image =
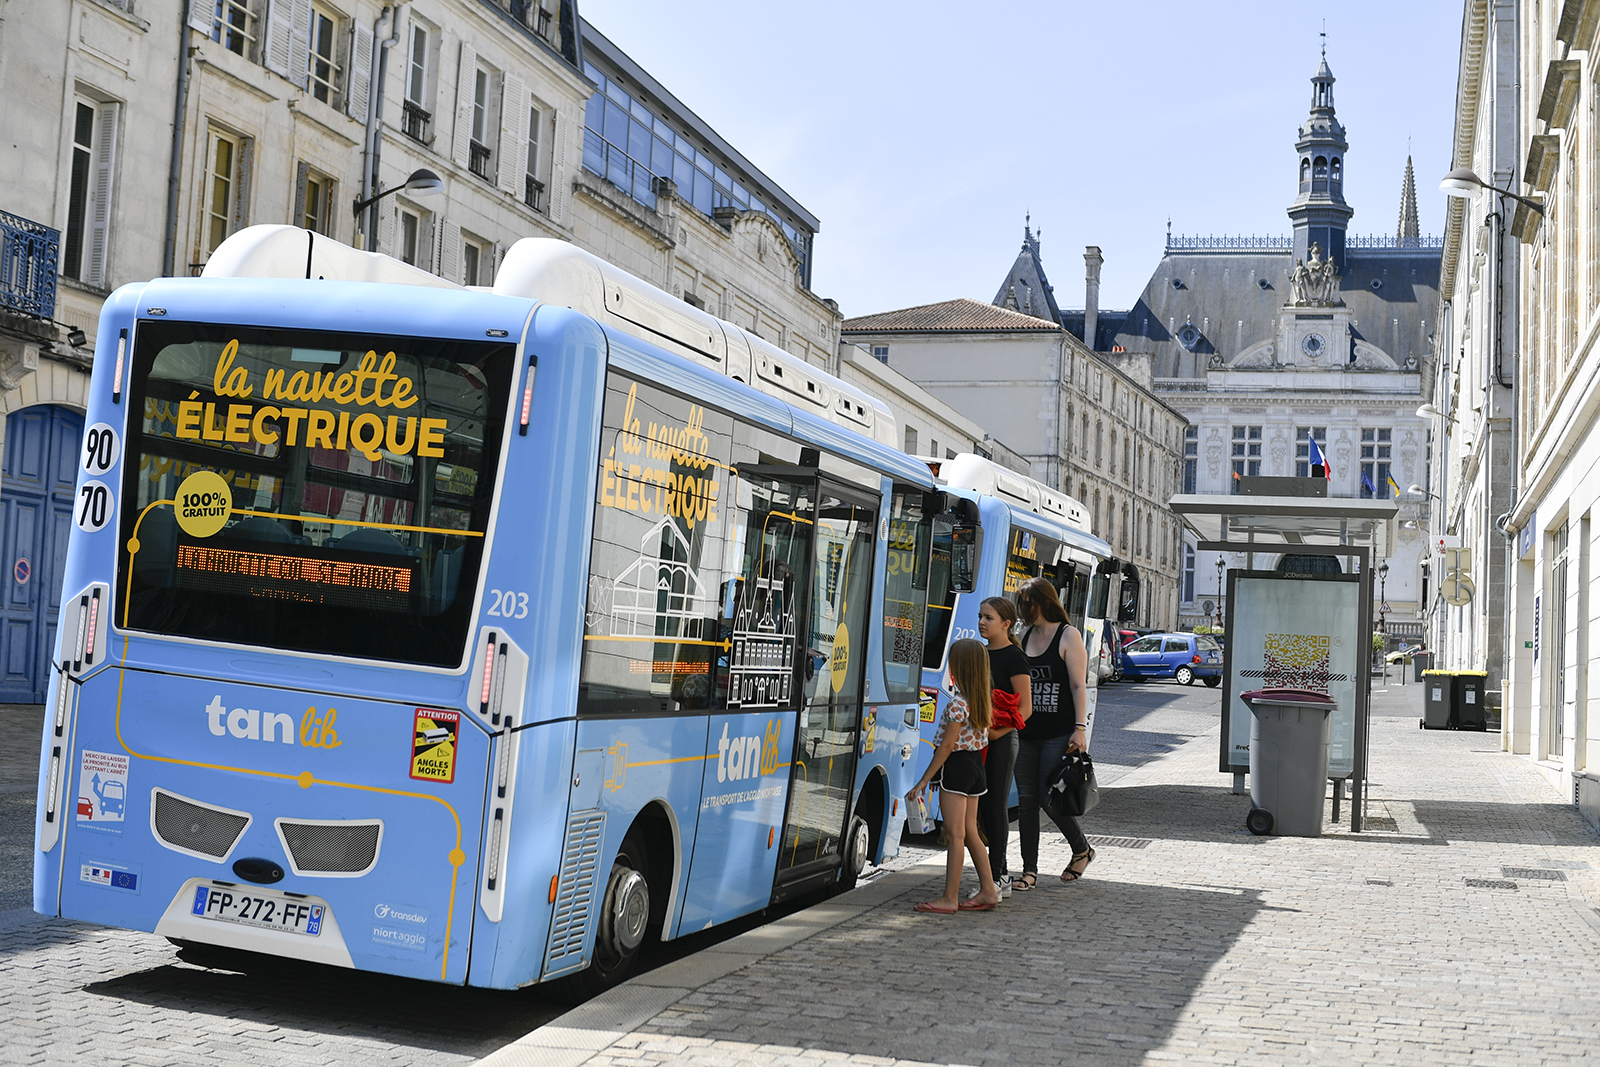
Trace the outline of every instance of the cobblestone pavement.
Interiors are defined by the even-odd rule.
[[[1035,1063],[1116,1064],[1565,1064],[1589,1058],[1600,1043],[1600,971],[1588,964],[1600,953],[1600,838],[1528,763],[1501,752],[1496,734],[1419,731],[1420,687],[1394,682],[1373,696],[1370,831],[1356,836],[1335,825],[1315,839],[1252,837],[1242,829],[1249,803],[1216,768],[1217,728],[1121,778],[1083,824],[1100,844],[1088,879],[1069,886],[1048,875],[1033,893],[1015,894],[996,911],[943,917],[914,914],[910,904],[936,895],[940,875],[933,862],[881,877],[859,890],[648,974],[573,1011],[489,1058],[492,1067],[645,1067],[649,1065],[992,1064]],[[1045,871],[1066,865],[1068,849],[1046,839]]]

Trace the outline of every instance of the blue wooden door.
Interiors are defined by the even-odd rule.
[[[0,473],[0,587],[4,590],[0,601],[0,703],[42,703],[45,699],[62,594],[61,583],[72,519],[74,489],[84,417],[66,408],[46,405],[22,409],[7,416],[3,469]]]

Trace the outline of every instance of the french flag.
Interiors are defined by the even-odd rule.
[[[1314,437],[1308,434],[1309,448],[1309,458],[1312,468],[1320,464],[1323,468],[1325,479],[1331,481],[1331,468]]]

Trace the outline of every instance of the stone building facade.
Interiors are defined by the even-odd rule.
[[[697,306],[723,316],[817,366],[837,371],[840,314],[809,289],[817,219],[580,16],[577,0],[417,0],[397,5],[365,0],[0,0],[0,94],[7,102],[8,165],[0,173],[0,229],[6,249],[27,263],[28,294],[0,293],[0,417],[23,406],[19,383],[36,378],[25,406],[62,412],[46,431],[73,449],[101,304],[118,285],[165,275],[198,274],[221,241],[252,223],[293,224],[406,261],[467,285],[490,285],[505,249],[525,236],[567,239]],[[444,195],[428,202],[401,190],[356,213],[355,202],[399,188],[421,167],[443,179]],[[15,545],[0,544],[6,560],[24,555]],[[15,488],[10,463],[0,502]]]
[[[1394,236],[1360,237],[1346,234],[1352,211],[1343,197],[1348,142],[1334,106],[1334,76],[1324,58],[1312,81],[1311,109],[1295,140],[1296,196],[1288,209],[1293,231],[1285,237],[1169,238],[1160,261],[1132,310],[1063,312],[1064,319],[1108,341],[1114,358],[1145,363],[1156,397],[1182,415],[1179,493],[1238,493],[1239,479],[1251,476],[1313,476],[1312,438],[1329,463],[1327,495],[1400,499],[1397,536],[1379,552],[1388,569],[1375,590],[1390,604],[1374,621],[1396,638],[1416,643],[1422,635],[1424,520],[1432,425],[1417,413],[1432,366],[1440,245],[1418,235],[1413,184],[1408,164],[1399,226]],[[1193,539],[1185,534],[1179,570],[1184,623],[1202,623],[1218,557],[1197,553]],[[1245,564],[1241,555],[1221,558],[1226,568]]]
[[[1501,703],[1509,658],[1533,659],[1507,624],[1508,565],[1513,545],[1496,525],[1514,502],[1512,419],[1520,333],[1516,299],[1521,243],[1511,228],[1516,202],[1486,194],[1448,200],[1436,329],[1438,359],[1424,387],[1438,414],[1431,416],[1435,441],[1426,526],[1437,534],[1429,559],[1434,593],[1449,578],[1449,600],[1436,596],[1427,605],[1428,636],[1441,668],[1486,670],[1494,703]],[[1516,15],[1510,4],[1468,3],[1456,99],[1453,166],[1469,168],[1501,188],[1509,188],[1520,167],[1516,91]],[[1527,750],[1526,718],[1506,717],[1520,723],[1517,749]],[[1437,548],[1442,540],[1455,550],[1448,560]]]
[[[1513,496],[1494,523],[1513,538],[1509,570],[1512,644],[1503,735],[1508,746],[1534,760],[1563,795],[1571,795],[1590,822],[1600,825],[1600,714],[1596,713],[1600,587],[1595,561],[1600,545],[1600,258],[1600,161],[1595,151],[1600,142],[1600,4],[1589,0],[1520,0],[1512,14],[1479,0],[1466,3],[1464,60],[1474,31],[1488,36],[1501,19],[1514,18],[1516,33],[1514,77],[1515,109],[1514,180],[1499,184],[1541,207],[1507,203],[1508,233],[1520,239],[1506,253],[1517,262],[1505,299],[1515,312],[1515,334],[1502,347],[1521,355],[1501,373],[1514,376],[1510,434],[1515,446]],[[1456,414],[1471,426],[1472,393],[1463,386]]]
[[[1178,524],[1165,503],[1176,491],[1184,418],[1136,379],[1089,350],[1057,322],[972,300],[956,300],[845,320],[843,338],[876,354],[891,367],[996,436],[1025,460],[1032,477],[1079,500],[1089,512],[1093,532],[1110,543],[1124,564],[1124,577],[1140,583],[1136,625],[1163,628],[1177,623]],[[1026,230],[1023,255],[1037,260],[1037,238]]]

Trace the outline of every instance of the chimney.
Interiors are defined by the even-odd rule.
[[[1086,284],[1084,330],[1084,343],[1091,350],[1095,350],[1098,322],[1098,310],[1100,283],[1100,272],[1103,261],[1101,251],[1098,246],[1087,246],[1084,257],[1086,262]]]

